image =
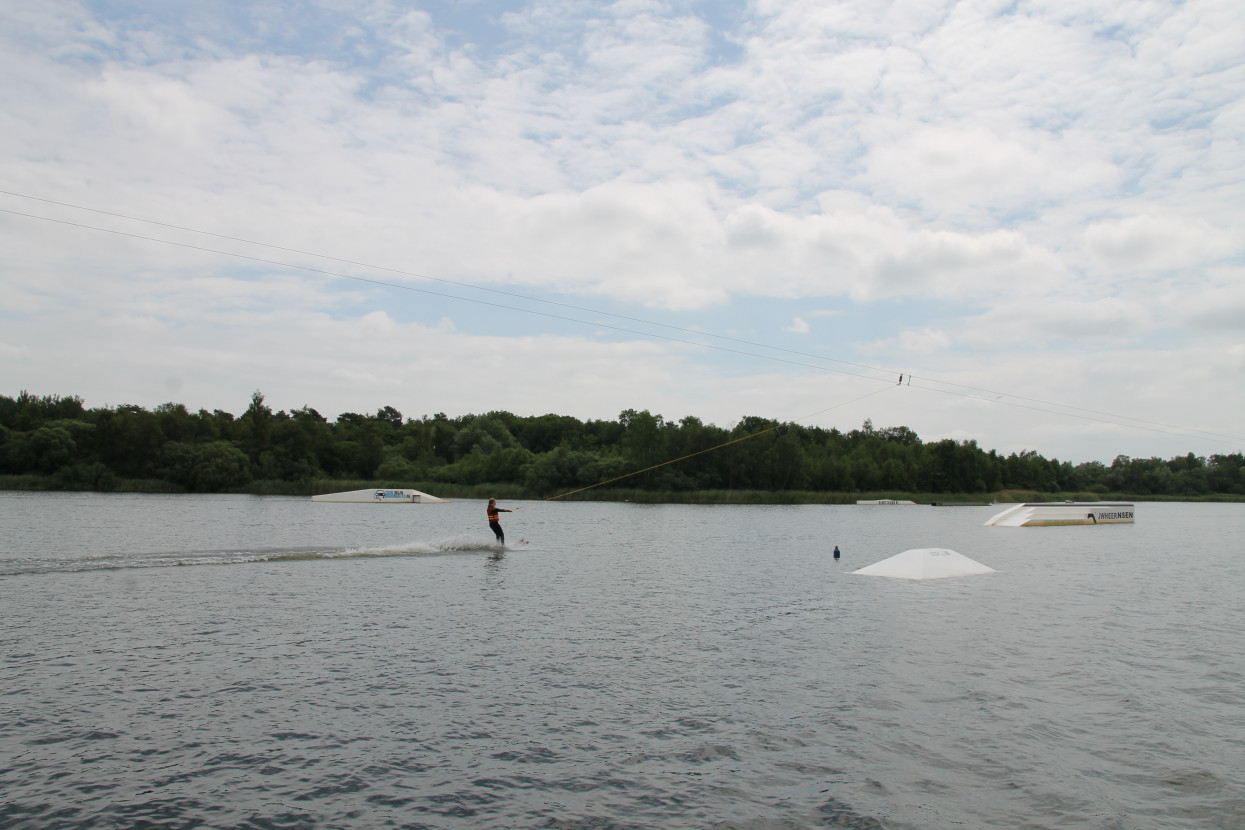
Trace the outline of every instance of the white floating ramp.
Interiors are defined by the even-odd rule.
[[[908,550],[874,564],[853,572],[855,574],[919,580],[936,579],[992,573],[997,571],[952,550],[941,548],[921,548]]]
[[[312,496],[312,500],[318,502],[359,503],[446,503],[446,500],[412,489],[382,489],[366,489],[326,494]]]
[[[1084,525],[1134,523],[1134,505],[1130,503],[1095,503],[1069,502],[1027,503],[1015,505],[989,519],[984,526],[1017,527]]]

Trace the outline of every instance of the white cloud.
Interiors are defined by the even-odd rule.
[[[1145,304],[1113,297],[1048,298],[1039,303],[1028,301],[1000,300],[980,314],[964,316],[945,326],[902,331],[893,337],[858,346],[867,351],[893,352],[901,356],[928,355],[953,349],[995,352],[1010,350],[1030,351],[1059,344],[1084,350],[1097,350],[1108,344],[1116,345],[1141,341],[1156,326],[1153,311]]]
[[[1008,208],[1101,192],[1116,185],[1121,175],[1114,164],[1083,154],[1082,149],[1058,137],[1034,130],[1003,136],[978,126],[955,128],[934,126],[922,127],[886,143],[875,145],[868,155],[868,171],[860,180],[886,188],[904,198],[914,198],[933,211],[959,211],[970,207]]]
[[[805,320],[798,316],[796,316],[793,320],[790,326],[785,329],[785,331],[798,334],[808,334],[810,331],[810,326]]]
[[[881,348],[890,350],[910,356],[919,355],[927,355],[944,351],[954,345],[954,338],[945,331],[926,328],[918,331],[902,331],[896,337],[882,343],[872,344],[868,347],[869,351]]]
[[[402,387],[402,380],[396,375],[383,375],[368,371],[337,367],[328,373],[329,378],[343,381],[346,388],[356,388],[362,390],[364,394],[368,394],[373,387],[380,390],[382,394],[391,394]],[[384,354],[382,345],[377,344],[377,355]]]
[[[1136,342],[1155,326],[1149,309],[1139,303],[1112,297],[1100,298],[1087,295],[1083,297],[1052,298],[1040,303],[1010,303],[996,306],[983,315],[966,320],[956,337],[958,343],[976,348],[997,348],[1003,346],[1035,346],[1061,342],[1082,343],[1091,341]]]
[[[782,296],[848,295],[861,301],[900,296],[923,296],[980,299],[1002,293],[1029,293],[1059,285],[1069,276],[1058,258],[1011,231],[996,231],[978,234],[914,229],[893,211],[875,207],[866,211],[795,217],[756,205],[734,211],[726,220],[726,239],[734,252],[730,267],[753,279],[742,283],[748,290]]]
[[[1197,267],[1241,252],[1245,247],[1245,242],[1239,233],[1215,227],[1204,220],[1140,215],[1116,221],[1097,223],[1085,231],[1086,246],[1102,268],[1115,273],[1157,271]]]
[[[1205,281],[1181,281],[1166,285],[1156,292],[1155,303],[1180,324],[1193,333],[1213,337],[1221,333],[1238,337],[1245,333],[1245,268],[1233,268],[1213,271]]]

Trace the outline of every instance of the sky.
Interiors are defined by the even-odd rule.
[[[391,406],[411,418],[504,411],[612,420],[627,408],[732,427],[747,415],[835,428],[908,426],[924,440],[971,440],[1005,454],[1029,450],[1073,463],[1245,450],[1245,10],[1237,0],[918,1],[560,0],[303,0],[179,3],[125,0],[0,0],[0,394],[79,395],[88,407],[175,403],[242,414],[257,390],[274,410],[310,406],[329,418]]]

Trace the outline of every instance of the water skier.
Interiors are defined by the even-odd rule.
[[[499,523],[499,512],[513,512],[513,510],[497,508],[495,498],[490,498],[488,503],[487,514],[489,526],[495,534],[498,543],[504,545],[505,541],[504,537],[504,533]]]

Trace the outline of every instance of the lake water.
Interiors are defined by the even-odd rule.
[[[0,493],[0,826],[8,828],[748,828],[1242,828],[1245,819],[1245,504],[1138,504],[1136,525],[1057,528],[983,528],[996,507],[860,506],[654,506],[608,503],[502,503],[510,551],[494,550],[481,501],[431,505],[324,504],[279,497]],[[999,571],[985,576],[918,582],[853,575],[852,571],[913,547],[948,547]]]

